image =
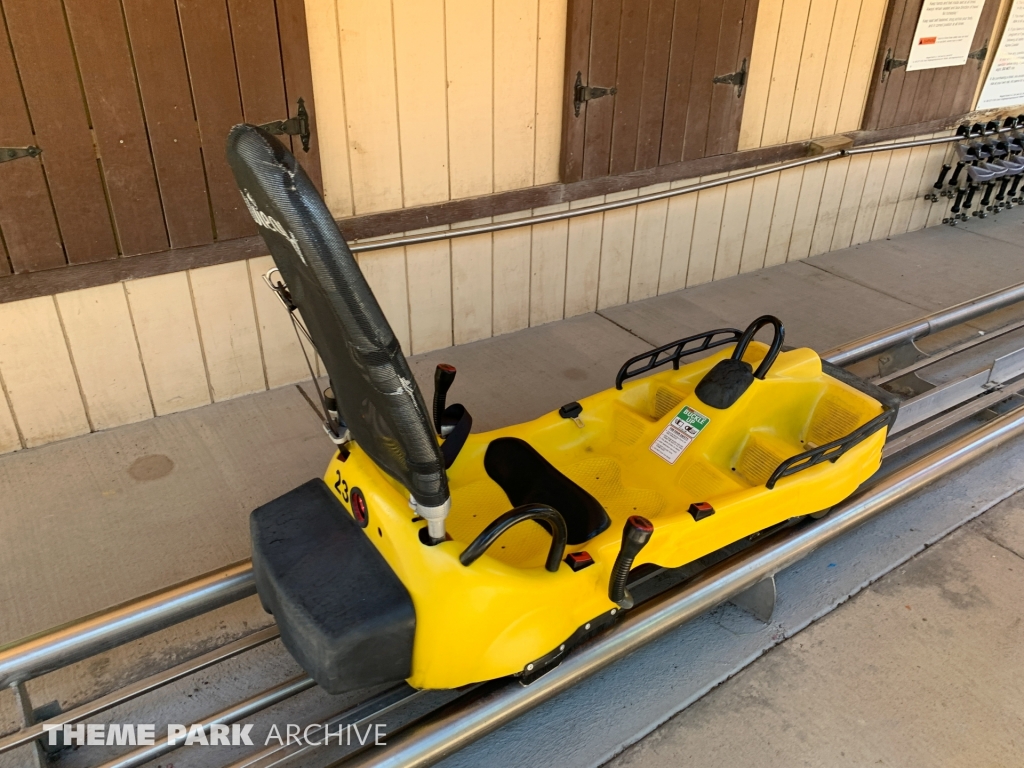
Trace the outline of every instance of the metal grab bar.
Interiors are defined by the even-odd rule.
[[[548,505],[531,503],[519,506],[501,515],[488,525],[459,556],[462,566],[469,566],[482,556],[497,539],[515,525],[528,520],[538,520],[551,526],[552,540],[546,560],[545,567],[549,572],[557,572],[561,563],[567,540],[567,527],[562,514]]]

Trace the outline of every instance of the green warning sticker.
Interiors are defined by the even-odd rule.
[[[671,464],[674,464],[681,454],[708,424],[710,418],[685,405],[669,423],[650,447],[653,452]]]

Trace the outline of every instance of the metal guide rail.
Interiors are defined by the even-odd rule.
[[[553,222],[630,207],[745,181],[795,168],[846,157],[979,139],[998,139],[1024,128],[1024,115],[1006,118],[1002,126],[997,122],[961,126],[955,134],[925,139],[914,139],[824,152],[820,154],[745,171],[733,175],[673,188],[668,190],[556,212],[485,224],[458,226],[442,231],[356,242],[350,247],[353,253],[372,251],[472,236]],[[933,199],[933,193],[928,193],[928,199]],[[940,179],[945,182],[945,172]],[[940,183],[935,189],[942,189]]]
[[[744,602],[757,615],[769,616],[774,603],[774,574],[817,547],[920,489],[925,483],[1024,432],[1024,413],[1015,409],[1024,402],[1024,347],[998,356],[975,372],[936,386],[923,377],[928,368],[963,355],[983,356],[986,343],[1012,340],[1015,331],[1024,338],[1022,320],[927,356],[914,341],[1024,299],[1023,284],[987,295],[825,353],[822,359],[848,365],[877,355],[878,374],[872,382],[894,391],[918,390],[901,404],[886,457],[985,410],[996,419],[860,491],[821,520],[770,531],[701,565],[704,570],[637,574],[644,581],[670,580],[681,586],[635,608],[621,621],[580,648],[528,686],[500,681],[473,687],[473,700],[454,713],[410,728],[409,735],[389,740],[390,747],[374,749],[372,765],[428,765],[479,737],[669,629],[728,599]],[[25,682],[256,593],[250,563],[246,561],[0,649],[0,684],[14,688],[25,714],[24,728],[0,739],[0,755],[43,738],[46,726],[81,722],[278,639],[276,626],[263,629],[42,721],[34,722]],[[419,692],[401,684],[336,714],[329,723],[372,722],[386,713],[437,708],[468,692]],[[201,725],[229,724],[283,702],[316,685],[303,674],[209,716]],[[294,745],[268,748],[243,759],[236,766],[283,766],[310,756],[313,747]],[[156,746],[142,746],[106,764],[102,768],[127,768],[144,764],[183,745],[184,736],[167,744],[166,735],[157,734]],[[651,364],[674,363],[691,349],[684,343],[651,352]],[[345,754],[324,754],[323,759],[338,759]],[[405,726],[423,717],[404,717]]]

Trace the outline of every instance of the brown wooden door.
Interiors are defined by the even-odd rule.
[[[872,130],[907,125],[959,115],[972,110],[975,91],[982,69],[998,11],[999,0],[987,0],[977,27],[971,48],[973,57],[964,65],[906,72],[905,67],[924,0],[891,0],[882,32],[863,124],[864,129]]]
[[[727,82],[714,83],[749,67],[758,0],[570,0],[566,65],[566,91],[563,124],[562,177],[567,182],[618,174],[691,159],[731,152],[737,148],[745,87]],[[615,94],[578,102],[577,81],[584,87],[616,88]]]
[[[224,156],[224,141],[231,126],[242,121],[262,123],[294,115],[296,99],[303,97],[312,116],[312,88],[303,0],[0,0],[0,147],[40,146],[42,155],[0,163],[0,274],[30,271],[203,244],[253,234],[256,229],[240,199]],[[315,179],[320,179],[315,133],[310,153],[299,157]]]

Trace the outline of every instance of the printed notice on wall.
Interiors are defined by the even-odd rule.
[[[985,4],[985,0],[924,0],[911,48],[906,69],[911,71],[963,65],[967,62],[977,26]]]
[[[996,54],[982,90],[976,109],[985,109],[1024,104],[1024,2],[1014,4],[1011,10]]]

